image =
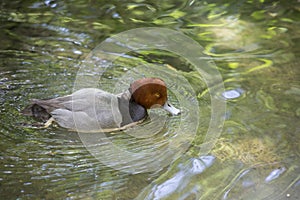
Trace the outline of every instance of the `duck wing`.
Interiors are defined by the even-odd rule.
[[[122,118],[118,105],[118,99],[116,95],[109,93],[99,89],[91,88],[88,88],[77,91],[71,95],[72,98],[62,102],[61,104],[61,108],[54,110],[50,113],[55,120],[60,126],[71,129],[75,130],[84,131],[94,131],[111,128],[118,128],[121,126]]]
[[[86,88],[77,91],[70,95],[65,96],[52,99],[43,100],[35,99],[32,100],[30,105],[25,108],[22,112],[24,115],[28,115],[46,121],[51,117],[62,127],[74,130],[87,131],[92,131],[104,129],[109,128],[117,128],[121,126],[122,118],[118,105],[118,97],[115,95],[96,88]]]
[[[27,116],[32,116],[35,118],[45,122],[46,121],[50,118],[51,118],[51,114],[50,113],[56,109],[64,108],[63,102],[68,101],[71,99],[71,95],[66,96],[52,99],[32,99],[30,104],[21,111],[21,113]]]

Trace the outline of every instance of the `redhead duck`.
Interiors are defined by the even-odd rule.
[[[98,131],[103,132],[107,132],[125,129],[142,121],[147,117],[147,109],[158,107],[161,107],[173,115],[178,115],[180,110],[172,106],[167,100],[167,88],[165,82],[158,78],[144,78],[134,81],[128,90],[123,93],[117,95],[109,93],[99,89],[93,88],[87,88],[79,90],[70,95],[65,96],[52,99],[42,100],[36,99],[32,100],[30,105],[25,108],[22,112],[24,115],[31,116],[45,122],[45,126],[49,126],[53,121],[57,122],[60,126],[68,129],[86,132],[93,132]]]

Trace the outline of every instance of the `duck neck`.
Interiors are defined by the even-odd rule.
[[[147,116],[147,110],[142,106],[136,103],[132,98],[127,95],[123,95],[118,98],[119,108],[120,111],[122,116],[122,121],[121,126],[123,126],[131,123],[136,122],[141,120]]]

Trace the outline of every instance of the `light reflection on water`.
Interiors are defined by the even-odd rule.
[[[190,1],[185,4],[179,2],[134,4],[130,3],[119,4],[115,2],[104,5],[89,5],[81,1],[71,4],[63,2],[57,3],[48,1],[37,3],[6,1],[2,6],[1,15],[2,23],[0,61],[0,113],[1,117],[0,130],[0,192],[3,199],[29,198],[38,199],[42,198],[49,199],[65,198],[76,199],[127,199],[151,197],[155,193],[157,198],[176,199],[254,199],[281,199],[287,197],[294,200],[299,194],[299,115],[299,59],[299,48],[296,44],[299,40],[299,31],[295,26],[296,11],[300,5],[291,3],[263,4],[259,9],[250,3],[228,4],[212,4],[202,1]],[[210,167],[198,171],[196,167],[206,163],[199,160],[199,146],[203,140],[201,133],[206,131],[210,115],[210,104],[206,88],[187,63],[173,56],[154,51],[145,55],[142,51],[140,55],[144,60],[170,64],[190,82],[198,96],[201,113],[199,132],[193,144],[183,156],[168,167],[152,173],[130,175],[112,169],[104,165],[96,159],[85,149],[76,133],[71,132],[55,127],[44,130],[25,128],[21,124],[35,122],[18,114],[31,98],[46,98],[64,95],[71,92],[79,61],[96,45],[111,34],[134,28],[152,24],[181,30],[204,45],[207,54],[213,57],[223,77],[227,93],[220,94],[220,98],[227,98],[226,122],[222,134],[215,148],[211,153],[215,158]],[[122,59],[117,67],[106,73],[104,89],[112,89],[111,84],[127,70],[125,65],[120,67]],[[128,138],[124,135],[112,135],[111,138],[121,142]],[[176,120],[172,120],[170,126],[176,125]],[[192,168],[198,172],[192,174]],[[131,150],[138,151],[138,147]]]
[[[200,198],[201,186],[194,186],[189,184],[192,183],[191,179],[198,174],[200,174],[212,165],[215,157],[211,156],[201,156],[201,157],[188,160],[187,163],[180,164],[179,168],[180,168],[179,172],[175,173],[173,177],[162,183],[157,184],[153,185],[149,185],[147,189],[146,187],[143,192],[136,199],[160,199],[169,198],[184,199],[190,196],[195,195],[195,197]],[[190,188],[189,191],[186,191],[186,188]],[[177,195],[181,193],[181,195]]]

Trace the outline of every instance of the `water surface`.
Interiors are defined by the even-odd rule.
[[[1,2],[0,93],[0,149],[0,195],[2,199],[214,199],[295,199],[299,197],[300,176],[299,119],[300,115],[299,28],[299,2],[295,1],[187,1],[119,1],[74,1],[69,2],[59,1],[5,1]],[[185,59],[171,53],[158,50],[133,52],[115,62],[106,72],[98,84],[104,89],[114,92],[120,92],[126,85],[115,88],[115,83],[125,77],[133,78],[150,72],[142,68],[137,74],[130,71],[139,63],[149,63],[172,70],[172,74],[185,77],[193,89],[199,108],[198,129],[191,145],[167,166],[162,167],[153,172],[129,174],[110,167],[102,163],[87,150],[76,132],[71,132],[56,126],[45,129],[36,129],[26,125],[37,123],[32,119],[20,115],[19,111],[26,106],[31,98],[51,98],[72,93],[74,82],[82,60],[101,42],[108,37],[126,30],[148,26],[168,28],[181,32],[192,38],[204,47],[205,59],[213,61],[222,75],[226,92],[213,97],[226,100],[227,106],[224,126],[215,146],[208,155],[201,155],[200,152],[211,116],[211,102],[210,95],[202,78]],[[115,143],[136,152],[153,147],[162,147],[172,136],[181,117],[171,117],[162,112],[156,112],[160,115],[166,117],[166,128],[148,138],[138,138],[134,135],[126,134],[107,135]],[[170,90],[170,100],[176,105],[181,105],[175,93]],[[183,85],[173,84],[173,91],[183,89]],[[169,78],[168,82],[172,83],[175,79]]]

